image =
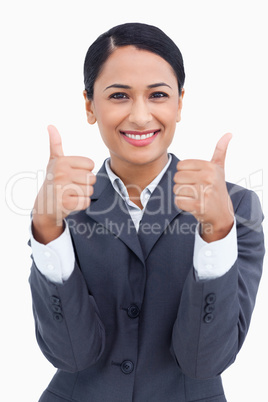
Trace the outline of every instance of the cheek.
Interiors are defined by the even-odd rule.
[[[101,111],[100,109],[99,112],[97,116],[97,120],[99,124],[103,129],[107,128],[111,129],[112,128],[116,129],[117,127],[122,121],[126,116],[126,108],[112,105],[112,106],[107,107],[103,107]]]
[[[118,131],[118,128],[122,120],[120,116],[119,111],[114,108],[107,108],[105,109],[99,110],[99,114],[97,116],[97,122],[99,130],[99,131],[104,142],[108,148],[112,147],[112,144],[117,142],[117,140],[118,136],[114,134]]]
[[[158,113],[159,118],[166,127],[170,126],[172,127],[176,124],[178,116],[178,105],[171,103],[173,104],[167,104],[164,109],[163,107],[160,113]]]

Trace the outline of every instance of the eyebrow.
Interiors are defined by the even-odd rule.
[[[132,87],[128,85],[120,84],[114,83],[116,84],[109,85],[111,86],[106,87],[104,91],[110,88],[115,88],[128,89],[132,89]],[[158,83],[152,84],[147,86],[149,89],[158,87],[162,86],[166,86],[172,89],[169,85],[163,82]]]

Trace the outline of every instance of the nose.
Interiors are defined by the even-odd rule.
[[[135,125],[140,128],[145,128],[147,125],[152,119],[152,115],[149,106],[146,102],[146,101],[140,98],[134,101],[133,101],[130,112],[129,117],[129,121]]]

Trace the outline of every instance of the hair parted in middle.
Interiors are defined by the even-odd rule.
[[[134,46],[139,49],[152,52],[160,56],[170,64],[177,78],[178,82],[179,94],[181,94],[185,79],[184,65],[182,55],[176,44],[159,28],[151,25],[140,23],[126,23],[114,27],[99,36],[92,44],[89,48],[86,55],[84,65],[84,84],[88,99],[92,101],[94,93],[94,84],[100,73],[104,64],[108,58],[118,47],[129,46]]]

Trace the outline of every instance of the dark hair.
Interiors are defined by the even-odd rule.
[[[154,26],[141,23],[126,23],[112,28],[98,37],[89,48],[86,55],[84,65],[84,82],[88,100],[89,99],[93,99],[93,90],[94,84],[104,64],[113,51],[119,47],[131,45],[137,48],[152,52],[160,56],[168,62],[172,66],[178,81],[179,92],[180,96],[184,84],[185,76],[182,54],[176,44],[161,30]]]

